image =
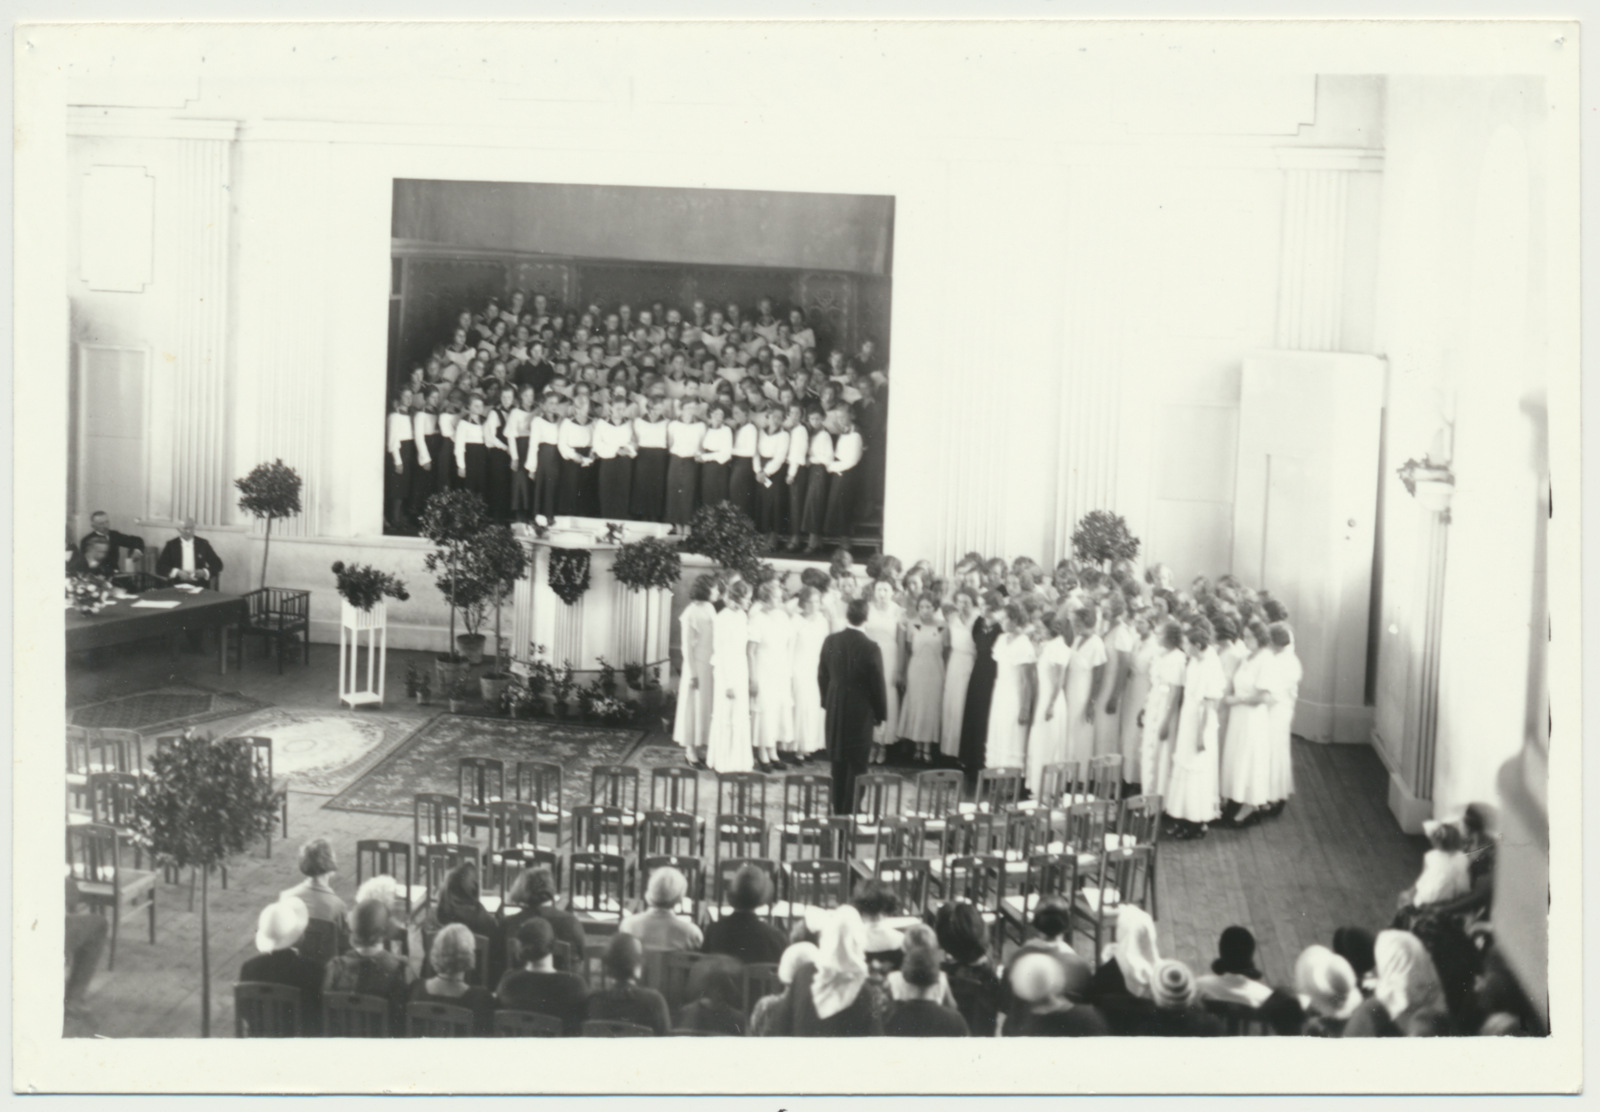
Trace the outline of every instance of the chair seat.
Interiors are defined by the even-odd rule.
[[[87,787],[88,777],[85,773],[69,772],[66,775],[66,781],[69,786],[82,788]]]
[[[1025,923],[1030,913],[1027,898],[1019,896],[1007,896],[1002,898],[1001,905],[1002,913],[1010,920],[1017,923]]]
[[[491,914],[495,914],[499,909],[501,905],[501,897],[496,894],[488,894],[480,893],[480,902],[484,909]]]
[[[830,910],[817,905],[780,900],[770,905],[769,913],[772,918],[789,920],[800,919],[812,913],[820,913]],[[731,913],[731,908],[719,909],[719,915]]]
[[[1135,835],[1127,833],[1119,834],[1108,832],[1105,836],[1105,847],[1109,852],[1121,848],[1131,848],[1137,845],[1138,841]]]
[[[67,825],[87,825],[92,823],[93,818],[90,814],[79,812],[69,812],[67,816]]]
[[[1121,893],[1115,889],[1104,889],[1091,885],[1085,885],[1079,891],[1078,903],[1081,909],[1093,913],[1118,906],[1121,901]]]

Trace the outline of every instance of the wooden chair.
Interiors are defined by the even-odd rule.
[[[391,876],[398,882],[405,905],[405,916],[409,919],[414,907],[426,899],[426,887],[413,887],[413,853],[411,844],[385,839],[363,839],[356,842],[356,884],[357,890],[368,877]]]
[[[504,799],[497,799],[489,802],[483,816],[487,830],[487,851],[491,853],[508,849],[539,848],[542,826],[538,809],[534,804]],[[557,844],[552,841],[550,848],[555,849]]]
[[[366,1038],[387,1037],[391,1034],[389,1001],[380,996],[346,992],[324,992],[322,999],[323,1036],[329,1038]]]
[[[580,1032],[582,1037],[591,1038],[619,1038],[654,1037],[655,1032],[649,1027],[622,1021],[610,1020],[587,1020],[581,1025]]]
[[[636,843],[637,827],[627,822],[627,813],[620,807],[590,804],[572,808],[572,844],[574,849],[630,856]]]
[[[554,1038],[562,1037],[564,1033],[564,1022],[558,1017],[533,1012],[510,1009],[498,1009],[494,1015],[494,1034],[498,1037],[521,1037]]]
[[[1082,777],[1081,762],[1054,762],[1041,766],[1040,790],[1031,802],[1037,808],[1062,808],[1080,800],[1072,798]]]
[[[931,860],[926,857],[886,857],[877,859],[874,875],[875,879],[894,894],[904,914],[921,916],[928,910],[931,898],[932,876]]]
[[[588,930],[613,933],[626,911],[626,864],[621,855],[580,850],[572,853],[568,862],[570,910]]]
[[[640,857],[668,854],[673,855],[697,855],[703,845],[699,830],[698,816],[690,812],[666,810],[651,810],[644,813],[639,841]]]
[[[851,863],[856,875],[863,878],[874,875],[876,864],[880,859],[916,856],[925,839],[921,820],[894,815],[884,815],[874,821],[864,822],[861,816],[848,816],[842,835],[844,855]]]
[[[1095,799],[1118,801],[1121,797],[1123,759],[1120,753],[1096,755],[1089,760],[1090,792]]]
[[[143,738],[136,730],[113,728],[100,728],[93,731],[100,746],[108,751],[115,762],[115,771],[142,776],[145,770],[143,755]]]
[[[96,910],[104,908],[112,912],[107,970],[114,969],[120,924],[123,917],[142,910],[148,914],[149,941],[154,945],[156,932],[156,902],[157,874],[153,871],[130,869],[121,864],[120,836],[113,827],[90,823],[66,826],[66,847],[68,875],[76,884],[83,901]]]
[[[460,843],[462,839],[462,803],[458,796],[445,793],[414,793],[413,800],[413,844],[420,856],[422,849],[432,843]]]
[[[1120,908],[1128,904],[1141,905],[1150,853],[1149,846],[1134,846],[1102,852],[1094,884],[1081,884],[1074,899],[1072,916],[1074,933],[1082,926],[1086,933],[1092,932],[1097,965],[1102,949],[1102,939],[1108,926],[1113,925]]]
[[[1256,1008],[1238,1002],[1207,999],[1202,1002],[1206,1011],[1222,1020],[1226,1037],[1269,1036],[1274,1034],[1271,1026]]]
[[[1147,887],[1146,896],[1152,918],[1158,918],[1157,890],[1157,871],[1164,802],[1160,794],[1149,793],[1124,799],[1118,829],[1121,835],[1119,845],[1146,845],[1151,849],[1146,875]]]
[[[700,780],[695,769],[677,766],[652,768],[649,809],[685,812],[698,815]]]
[[[776,894],[779,890],[779,872],[776,860],[756,857],[731,857],[717,860],[714,872],[712,903],[717,919],[733,913],[734,909],[727,901],[727,894],[733,878],[740,868],[749,865],[763,869],[767,874],[769,881],[769,899],[765,906],[770,918]]]
[[[474,1017],[472,1010],[465,1007],[429,1002],[411,1002],[405,1007],[407,1037],[473,1037]]]
[[[1107,835],[1115,831],[1118,811],[1118,803],[1104,800],[1091,800],[1070,805],[1066,813],[1066,824],[1063,851],[1076,854],[1081,874],[1093,870],[1107,847]]]
[[[538,811],[542,828],[554,832],[557,845],[561,841],[563,824],[567,815],[563,795],[563,771],[559,764],[537,761],[518,761],[515,766],[515,801],[531,803]]]
[[[1019,881],[1026,873],[1032,855],[1051,852],[1051,843],[1056,840],[1052,819],[1054,813],[1047,809],[1025,809],[1019,806],[1005,812],[1005,840],[1003,854],[1008,872]]]
[[[468,756],[458,758],[458,788],[457,795],[461,805],[461,823],[468,833],[475,836],[478,829],[488,826],[490,822],[489,809],[492,804],[507,800],[504,761],[492,757]]]
[[[712,835],[714,856],[719,860],[725,857],[750,858],[764,858],[767,838],[767,828],[765,820],[759,817],[742,813],[719,813],[715,819]]]
[[[1026,871],[1019,888],[1001,900],[1003,928],[1013,928],[1018,945],[1026,939],[1035,912],[1041,900],[1055,895],[1071,903],[1078,887],[1077,859],[1071,855],[1040,852],[1030,855],[1026,862]]]
[[[265,982],[239,982],[234,985],[235,1038],[297,1038],[303,1034],[302,997],[300,988]]]
[[[975,811],[951,814],[946,822],[939,857],[944,860],[959,856],[997,856],[1003,859],[1007,843],[1008,813],[1004,811]]]
[[[852,878],[850,866],[842,859],[814,858],[790,862],[784,872],[785,898],[773,905],[770,914],[773,919],[789,923],[804,917],[811,910],[834,910],[849,901]]]
[[[848,820],[840,822],[831,817],[805,817],[788,824],[780,831],[779,860],[784,863],[787,848],[793,846],[793,860],[843,857],[849,826]]]
[[[758,818],[765,822],[767,814],[767,794],[769,778],[766,774],[755,772],[729,772],[717,774],[717,815],[740,815]]]
[[[690,986],[697,966],[706,961],[719,959],[719,955],[680,951],[659,951],[649,955],[655,958],[655,962],[647,962],[647,979],[643,983],[658,990],[666,1000],[670,1012],[674,1013],[689,1001]]]
[[[917,773],[914,779],[914,799],[909,815],[923,820],[923,829],[935,836],[939,833],[946,816],[959,810],[963,791],[963,774],[958,770],[926,770]]]
[[[282,674],[286,646],[299,642],[302,649],[304,663],[309,665],[310,591],[265,587],[244,594],[248,610],[246,622],[241,626],[238,651],[239,667],[243,668],[245,637],[253,637],[277,643],[278,672]]]
[[[640,771],[637,767],[622,765],[600,765],[591,770],[590,803],[617,809],[621,812],[624,825],[631,829],[636,827],[641,818],[640,797]]]
[[[904,816],[904,794],[905,782],[897,773],[864,773],[856,778],[852,813],[857,819],[858,825],[870,825],[887,816]]]
[[[763,996],[781,993],[784,987],[778,975],[778,967],[776,963],[747,963],[741,969],[741,987],[744,1015],[749,1016],[755,1005]]]
[[[90,810],[88,822],[111,827],[117,831],[123,844],[132,845],[135,868],[142,868],[142,848],[133,836],[135,802],[139,793],[140,777],[132,773],[101,772],[90,774],[87,779]]]
[[[785,776],[782,782],[782,812],[779,833],[778,855],[781,861],[787,857],[787,849],[791,844],[799,846],[799,823],[808,820],[818,820],[825,824],[832,816],[831,794],[833,781],[830,775],[819,773],[792,773]]]
[[[1001,941],[1001,908],[1005,898],[1007,877],[1003,859],[996,855],[963,855],[949,859],[945,864],[943,880],[944,900],[968,901],[976,908],[992,935],[992,944],[998,951]]]
[[[1021,800],[1024,776],[1022,768],[1012,767],[994,767],[980,770],[977,779],[975,797],[972,804],[964,805],[962,809],[980,812],[1000,812],[1012,807]]]
[[[270,785],[281,806],[280,820],[284,839],[289,836],[289,781],[287,776],[278,776],[274,774],[273,743],[271,737],[252,736],[233,739],[247,742],[252,748],[258,778]],[[266,835],[266,855],[271,858],[271,832]]]
[[[479,860],[477,847],[469,843],[432,842],[422,846],[418,862],[423,905],[431,902],[443,888],[448,872],[466,860],[476,864]]]
[[[552,879],[559,883],[561,861],[559,856],[554,850],[517,847],[486,854],[484,876],[493,878],[492,884],[481,880],[480,891],[492,886],[498,889],[501,909],[505,907],[511,889],[522,871],[543,865],[551,870]]]

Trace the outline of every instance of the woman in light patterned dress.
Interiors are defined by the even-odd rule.
[[[1113,589],[1104,601],[1104,616],[1108,626],[1102,635],[1107,660],[1105,674],[1100,696],[1096,698],[1094,753],[1100,755],[1121,753],[1121,724],[1127,703],[1125,698],[1127,683],[1132,667],[1132,658],[1138,639],[1127,619],[1127,604],[1120,590]],[[1126,781],[1132,778],[1125,767],[1121,778]]]
[[[1161,643],[1151,620],[1151,612],[1147,607],[1134,617],[1133,626],[1138,642],[1133,653],[1128,681],[1123,695],[1120,748],[1123,758],[1126,794],[1136,794],[1144,790],[1140,761],[1144,713],[1152,687],[1151,670],[1161,651]]]
[[[1074,636],[1066,672],[1065,703],[1067,738],[1065,755],[1059,759],[1074,762],[1085,762],[1095,753],[1095,701],[1103,688],[1107,659],[1104,643],[1097,633],[1098,614],[1094,606],[1083,606],[1073,613],[1071,623]]]
[[[893,600],[897,585],[892,579],[884,578],[872,582],[866,596],[869,604],[867,620],[860,629],[879,646],[882,657],[888,713],[886,720],[874,729],[871,764],[885,763],[887,745],[892,742],[898,727],[900,702],[905,680],[904,660],[901,651],[901,632],[904,621],[904,612]]]
[[[1227,736],[1223,751],[1219,794],[1236,807],[1226,825],[1237,826],[1258,820],[1271,802],[1271,708],[1279,695],[1274,689],[1286,673],[1275,666],[1275,655],[1265,623],[1257,619],[1247,623],[1241,640],[1249,654],[1233,674],[1231,692],[1223,701],[1231,708],[1227,718]]]
[[[902,648],[907,662],[905,671],[906,685],[898,726],[898,738],[915,743],[918,763],[929,763],[940,734],[945,676],[943,653],[945,636],[943,624],[938,620],[936,601],[932,595],[923,594],[916,601],[916,619],[905,627]]]
[[[964,586],[955,590],[952,609],[947,611],[944,632],[945,667],[940,736],[940,754],[947,758],[960,759],[962,719],[965,711],[967,690],[977,655],[971,629],[977,617],[979,602],[976,591]]]
[[[989,713],[985,768],[1026,767],[1029,734],[1033,719],[1037,680],[1035,647],[1027,629],[1026,613],[1019,603],[1006,603],[1001,613],[1001,635],[994,644],[993,655],[996,671]]]
[[[801,588],[798,598],[798,609],[791,622],[794,635],[791,656],[791,687],[794,709],[795,753],[803,758],[825,749],[824,718],[818,675],[822,645],[830,631],[828,620],[820,609],[818,588],[809,584]]]
[[[674,741],[685,749],[690,763],[703,768],[712,709],[712,686],[711,663],[716,612],[714,604],[721,592],[713,575],[706,574],[697,577],[691,587],[691,600],[679,617],[681,635],[680,648],[682,662],[673,734]]]

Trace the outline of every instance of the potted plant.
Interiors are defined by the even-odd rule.
[[[529,695],[531,711],[536,714],[546,712],[546,698],[550,692],[556,676],[555,670],[547,657],[547,651],[543,645],[531,644],[532,660],[527,669],[524,685]]]
[[[509,656],[501,630],[502,607],[511,596],[518,581],[526,575],[528,566],[527,551],[505,525],[490,525],[482,532],[472,546],[469,564],[474,574],[488,586],[488,602],[493,604],[495,615],[495,645],[493,670],[479,677],[482,698],[491,705],[497,705],[512,680]]]
[[[569,663],[557,670],[552,669],[550,686],[554,700],[554,712],[559,719],[568,716],[571,700],[577,685],[573,668]]]
[[[201,878],[200,913],[201,1035],[210,1037],[209,872],[271,832],[282,804],[270,781],[259,772],[252,744],[241,739],[211,740],[210,736],[191,731],[157,748],[134,801],[132,824],[135,838],[160,864],[174,869],[197,868]]]
[[[476,691],[470,675],[460,674],[453,679],[447,689],[448,708],[451,713],[456,714],[460,713]]]
[[[499,696],[498,704],[503,713],[515,720],[530,716],[535,704],[534,698],[527,683],[513,681],[506,686]]]
[[[450,608],[448,653],[435,658],[440,690],[448,696],[452,682],[467,671],[471,662],[459,649],[456,637],[456,612],[464,610],[469,634],[476,637],[477,623],[481,622],[487,597],[485,585],[480,578],[467,574],[466,569],[475,541],[487,525],[487,508],[482,498],[474,492],[458,489],[434,494],[427,501],[421,523],[423,535],[436,547],[425,558],[426,570],[438,574],[435,582]],[[482,640],[476,640],[480,655]]]
[[[691,520],[688,534],[681,546],[683,550],[704,555],[721,567],[737,571],[751,584],[760,583],[774,572],[772,565],[761,560],[762,544],[754,521],[742,510],[725,501],[700,507]]]
[[[431,692],[431,681],[427,672],[418,669],[414,663],[407,666],[406,681],[406,691],[407,697],[414,698],[418,705],[424,705],[428,703]]]
[[[625,681],[630,691],[639,692],[644,690],[646,682],[646,667],[641,663],[629,663],[624,665],[623,673]]]
[[[370,613],[388,597],[403,601],[409,600],[409,595],[404,581],[391,574],[363,564],[346,565],[341,561],[337,561],[330,567],[336,577],[337,590],[344,602],[353,609]]]
[[[1140,547],[1140,540],[1131,534],[1123,517],[1105,510],[1094,510],[1084,515],[1077,524],[1072,537],[1073,551],[1080,561],[1091,562],[1103,570],[1109,570],[1116,561],[1136,558]]]
[[[235,486],[240,491],[239,508],[266,522],[260,587],[265,588],[272,521],[300,514],[302,509],[300,497],[303,482],[297,472],[278,459],[270,463],[260,463],[244,477],[235,480]]]

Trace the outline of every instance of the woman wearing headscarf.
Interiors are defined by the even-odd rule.
[[[888,1007],[881,986],[870,981],[865,954],[866,931],[856,910],[847,905],[826,914],[819,936],[817,965],[796,974],[790,1020],[790,1034],[797,1036],[843,1037],[877,1036],[883,1034],[879,1017]]]
[[[1155,975],[1160,962],[1155,925],[1148,912],[1129,904],[1118,911],[1115,940],[1106,950],[1091,985],[1092,1001],[1103,1013],[1114,1035],[1147,1033],[1153,1007]]]
[[[1345,1027],[1344,1037],[1418,1037],[1443,1033],[1447,1020],[1444,992],[1433,963],[1420,939],[1405,931],[1386,930],[1379,933],[1374,944],[1377,980],[1373,996],[1354,1011]]]
[[[1301,1033],[1313,1037],[1339,1037],[1343,1035],[1348,1019],[1363,1002],[1356,975],[1349,962],[1326,947],[1315,945],[1305,948],[1297,960],[1295,970],[1295,987],[1309,1018]]]

